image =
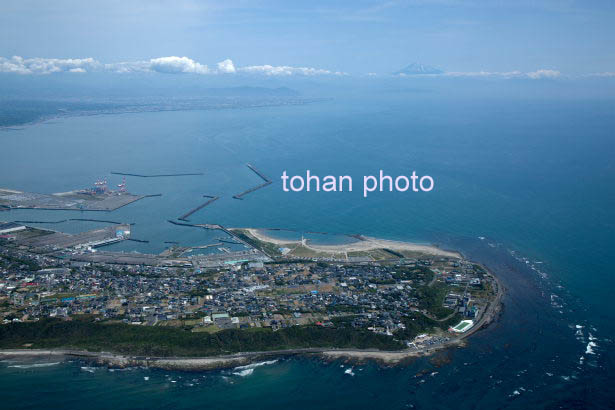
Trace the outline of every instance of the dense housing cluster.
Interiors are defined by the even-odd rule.
[[[497,281],[481,267],[462,259],[443,257],[400,258],[389,261],[346,262],[315,260],[237,261],[216,267],[204,268],[197,263],[180,266],[157,266],[74,260],[70,258],[71,252],[35,253],[30,248],[16,244],[4,238],[0,244],[0,315],[4,322],[34,321],[48,317],[70,319],[76,315],[91,315],[96,321],[121,322],[136,325],[177,327],[193,332],[216,332],[226,329],[268,328],[274,330],[296,326],[315,326],[357,329],[392,336],[412,346],[418,340],[423,340],[422,332],[433,334],[426,343],[447,342],[453,335],[448,329],[463,319],[479,321],[497,292]]]

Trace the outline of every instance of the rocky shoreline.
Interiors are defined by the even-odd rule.
[[[106,366],[113,368],[146,367],[156,369],[175,371],[203,371],[229,369],[279,357],[300,356],[316,356],[326,360],[332,360],[345,359],[351,362],[377,361],[384,365],[396,365],[403,361],[416,357],[429,355],[436,351],[452,347],[452,343],[423,351],[395,351],[389,352],[372,350],[312,349],[297,349],[267,352],[240,353],[233,355],[223,356],[182,358],[178,357],[163,358],[126,356],[103,352],[99,353],[80,350],[48,349],[9,349],[0,351],[0,359],[57,358],[74,358],[84,360],[100,366]]]
[[[333,349],[311,348],[239,353],[231,355],[206,357],[146,357],[123,355],[106,352],[91,352],[83,350],[61,349],[8,349],[0,350],[0,359],[59,358],[67,359],[72,358],[80,359],[98,365],[113,368],[146,367],[156,369],[176,371],[201,371],[229,369],[279,357],[302,356],[319,357],[325,360],[337,360],[344,359],[350,362],[363,363],[369,361],[374,361],[386,366],[394,366],[413,358],[431,355],[437,351],[455,347],[461,347],[466,343],[461,339],[455,339],[448,343],[437,345],[423,349],[410,349],[399,351],[364,350],[356,349]]]

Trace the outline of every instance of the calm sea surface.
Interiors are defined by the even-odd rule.
[[[429,243],[457,249],[490,267],[506,284],[505,309],[498,323],[472,337],[468,347],[440,354],[436,360],[421,359],[399,368],[385,369],[373,364],[352,367],[344,362],[324,363],[315,359],[281,359],[244,372],[240,370],[200,373],[163,372],[144,369],[112,371],[78,362],[0,362],[0,388],[4,408],[247,408],[452,408],[607,408],[613,404],[613,309],[615,237],[615,116],[611,102],[493,101],[485,102],[418,100],[391,96],[357,100],[336,99],[307,105],[253,109],[145,113],[67,118],[0,133],[0,187],[39,192],[60,192],[89,186],[103,176],[115,185],[122,181],[110,171],[144,174],[203,172],[202,176],[147,178],[126,177],[129,191],[142,194],[162,193],[162,197],[144,199],[109,214],[50,211],[13,211],[0,213],[1,220],[55,221],[70,218],[100,218],[134,223],[133,236],[151,243],[124,242],[107,249],[161,253],[169,240],[188,245],[208,244],[221,234],[166,223],[204,201],[202,195],[219,195],[223,198],[190,217],[194,223],[220,223],[227,226],[270,227],[341,234],[350,233]],[[391,176],[416,174],[433,176],[436,188],[430,193],[375,192],[363,198],[363,175],[377,174],[381,169]],[[280,173],[305,175],[307,169],[318,175],[351,175],[354,181],[353,192],[282,192]],[[250,162],[275,182],[237,201],[231,196],[261,182],[244,164]],[[75,232],[101,226],[97,223],[73,222],[40,226]],[[337,236],[313,235],[314,240],[329,242],[341,240]]]

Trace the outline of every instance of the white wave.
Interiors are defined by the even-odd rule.
[[[575,333],[575,339],[581,343],[583,343],[584,344],[586,342],[584,334],[582,330],[578,328],[576,329],[578,329]]]
[[[277,360],[266,361],[255,363],[250,364],[242,366],[235,367],[233,370],[242,370],[253,369],[261,366],[274,364],[279,360],[275,359]]]
[[[593,348],[597,346],[597,344],[592,341],[590,341],[587,345],[585,354],[595,354]]]
[[[82,370],[87,372],[94,373],[96,369],[97,368],[85,366],[82,366],[81,369]]]
[[[346,369],[344,373],[345,374],[347,374],[351,376],[354,376],[355,374],[352,370],[354,369],[351,367],[347,369]]]
[[[591,334],[593,333],[589,333],[588,338],[591,341],[597,340],[598,339]]]
[[[140,368],[138,367],[127,367],[125,368],[109,368],[108,371],[111,372],[117,372],[115,371],[121,372],[128,371],[137,370]]]
[[[38,363],[32,364],[12,365],[7,367],[14,368],[27,369],[32,368],[47,367],[57,365],[61,362],[50,362],[48,363]]]
[[[233,372],[233,374],[239,376],[244,377],[248,376],[252,374],[254,370],[253,368],[249,368],[238,372]]]
[[[582,329],[585,327],[581,325],[579,325],[578,324],[574,326],[578,329]]]
[[[148,376],[144,376],[144,380],[147,381],[149,381],[149,377]]]

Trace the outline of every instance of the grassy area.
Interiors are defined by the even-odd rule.
[[[294,248],[289,254],[290,255],[298,257],[310,258],[317,257],[330,257],[334,256],[343,257],[344,255],[343,253],[333,254],[335,253],[321,252],[315,251],[311,249],[304,247],[306,246],[299,245]]]
[[[267,242],[263,242],[249,234],[248,231],[241,229],[232,229],[231,231],[241,239],[250,245],[262,251],[271,256],[280,256],[282,255],[279,250],[279,246],[275,244]]]
[[[191,327],[195,326],[200,323],[202,323],[202,319],[194,318],[196,319],[182,319],[168,320],[160,322],[156,325],[160,326],[165,327],[163,326],[172,327],[182,327],[186,326]]]
[[[430,268],[422,266],[418,266],[416,267],[401,267],[397,268],[395,274],[392,275],[395,279],[400,280],[410,280],[416,283],[424,282],[425,283],[429,282],[433,279],[434,275],[433,271]]]
[[[457,324],[461,320],[461,316],[457,314],[445,321],[439,322],[432,320],[419,313],[414,313],[402,319],[403,324],[405,325],[405,329],[399,330],[395,332],[395,336],[402,339],[410,340],[422,333],[429,333],[436,329],[445,330],[449,328],[449,327]]]
[[[433,286],[423,286],[418,289],[417,290],[419,302],[419,307],[426,310],[439,319],[443,318],[453,313],[453,310],[446,308],[442,306],[444,300],[446,296],[450,291],[449,287],[445,284],[441,282],[435,282]]]
[[[425,253],[417,251],[403,250],[402,250],[398,252],[404,255],[404,257],[412,259],[418,259],[423,258],[427,255]]]
[[[303,246],[299,244],[294,244],[288,247],[292,250],[287,254],[287,256],[304,258],[310,258],[317,257],[318,253],[309,249],[308,249]]]
[[[210,326],[196,327],[194,328],[190,331],[197,333],[201,332],[210,333],[216,333],[222,330],[222,329],[215,325],[208,325]]]

